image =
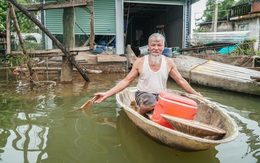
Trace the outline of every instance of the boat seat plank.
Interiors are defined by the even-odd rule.
[[[174,129],[187,134],[203,138],[211,136],[217,137],[215,138],[218,139],[222,137],[226,134],[226,131],[217,127],[203,123],[197,121],[191,120],[189,120],[173,116],[164,114],[160,115],[169,123],[171,124]]]

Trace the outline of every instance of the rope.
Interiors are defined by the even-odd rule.
[[[189,83],[191,83],[191,71],[199,66],[200,66],[208,62],[210,60],[206,60],[206,61],[195,66],[189,70]]]

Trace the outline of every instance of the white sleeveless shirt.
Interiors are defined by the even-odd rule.
[[[167,91],[166,85],[167,83],[168,75],[166,61],[165,56],[162,56],[161,65],[160,69],[159,70],[155,72],[150,68],[148,59],[148,55],[146,55],[144,59],[142,74],[141,73],[138,79],[137,89],[140,91],[151,93],[155,93],[158,94],[163,91]]]

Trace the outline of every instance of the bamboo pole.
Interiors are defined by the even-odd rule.
[[[30,77],[30,81],[32,81],[32,76],[34,72],[32,69],[31,63],[30,62],[29,57],[27,53],[25,45],[22,38],[20,29],[19,24],[17,20],[16,14],[13,6],[11,3],[9,3],[10,7],[11,14],[13,18],[15,26],[19,40],[20,44],[22,47],[23,53],[27,58],[28,59],[26,64],[27,64],[28,69],[29,71]]]
[[[129,16],[131,3],[129,3],[127,14],[126,28],[125,39],[125,44],[126,46],[126,42],[128,30]]]
[[[10,10],[8,7],[7,11],[6,22],[6,26],[7,34],[6,32],[7,39],[6,37],[7,42],[7,46],[6,53],[9,54],[11,53],[11,37],[10,22]]]
[[[79,72],[85,80],[89,82],[90,81],[86,74],[84,70],[78,65],[73,57],[70,57],[70,54],[68,50],[53,36],[36,18],[27,11],[24,7],[19,4],[18,4],[16,0],[8,0],[15,6],[24,14],[32,21],[48,36],[56,45],[69,59],[69,60],[72,64]]]
[[[10,9],[12,17],[14,21],[14,23],[18,37],[20,44],[22,48],[23,54],[26,55],[27,53],[26,48],[25,46],[22,38],[20,29],[19,24],[17,20],[16,14],[14,10],[13,6],[10,2],[9,5],[10,3]]]

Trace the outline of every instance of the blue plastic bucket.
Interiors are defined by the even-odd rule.
[[[172,58],[172,48],[165,48],[163,51],[163,55],[165,55],[167,57]]]

